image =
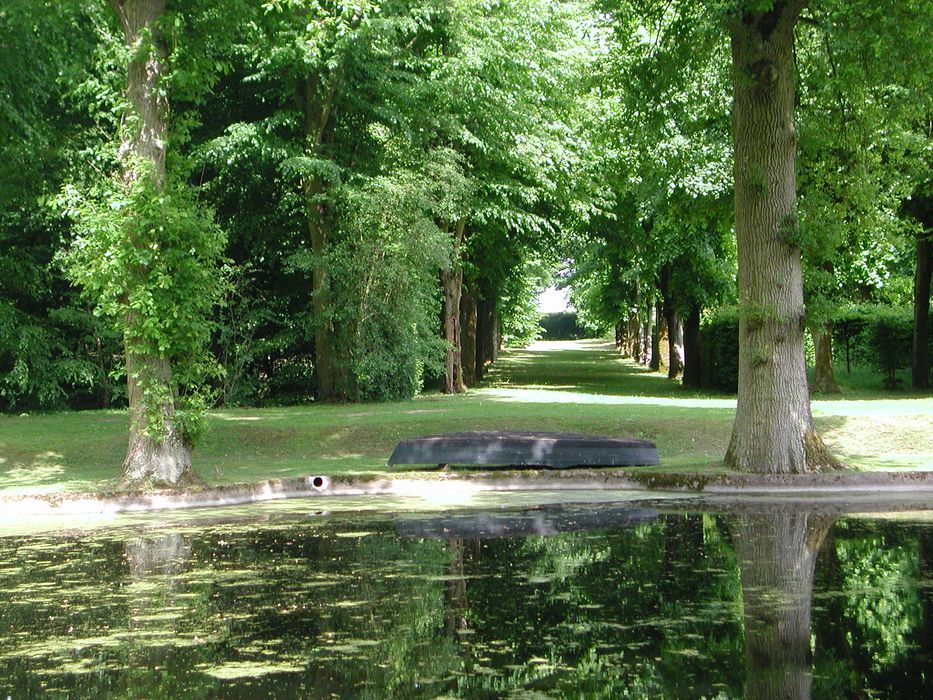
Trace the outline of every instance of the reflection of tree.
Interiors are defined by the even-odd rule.
[[[469,624],[467,618],[469,604],[468,600],[464,564],[465,547],[471,542],[460,538],[449,539],[450,565],[445,594],[445,631],[447,636],[457,644],[463,663],[463,671],[467,673],[473,673],[473,661],[469,641]]]
[[[130,573],[133,578],[157,575],[171,576],[181,572],[187,568],[191,553],[191,543],[189,538],[177,533],[170,533],[155,536],[135,538],[125,542],[125,554]]]
[[[746,698],[809,699],[812,682],[810,636],[812,590],[817,553],[832,523],[832,518],[804,513],[777,512],[737,515],[732,525],[734,544],[740,564],[744,603],[745,641],[747,671]]]
[[[159,642],[172,637],[175,632],[171,610],[177,607],[176,595],[180,585],[176,577],[187,569],[191,559],[192,547],[190,539],[178,533],[169,533],[130,539],[124,543],[124,554],[128,567],[133,595],[129,603],[131,639],[135,640],[131,653],[134,665],[153,667],[163,663],[172,651],[171,646]]]
[[[819,679],[815,693],[831,696],[907,697],[916,694],[916,689],[924,686],[929,675],[928,655],[916,651],[931,648],[924,636],[922,580],[927,579],[922,570],[925,538],[907,530],[865,521],[845,521],[838,523],[821,555],[816,586],[836,592],[824,604],[825,610],[815,614],[814,624],[817,628],[818,654],[815,662]]]

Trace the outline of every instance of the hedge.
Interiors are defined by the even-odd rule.
[[[715,311],[704,319],[700,332],[702,387],[731,392],[737,391],[738,379],[738,344],[739,340],[738,323],[738,309],[734,307],[723,307]]]
[[[856,305],[840,309],[833,319],[834,358],[836,363],[846,362],[847,367],[866,367],[880,373],[882,387],[891,388],[899,387],[898,371],[911,367],[913,336],[913,310],[908,307],[892,307],[876,305]],[[701,328],[702,378],[704,387],[725,391],[737,391],[738,378],[738,313],[735,307],[725,307],[714,312],[705,319]],[[933,338],[931,338],[931,354],[933,354]]]
[[[579,324],[576,312],[556,312],[542,315],[540,322],[543,332],[541,336],[543,340],[573,340],[592,337],[592,333]]]

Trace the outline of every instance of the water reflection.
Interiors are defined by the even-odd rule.
[[[817,555],[833,521],[831,517],[797,512],[739,514],[732,519],[731,530],[741,572],[746,668],[746,697],[752,700],[808,700],[811,696],[812,675],[811,632],[811,604]]]
[[[831,528],[831,519],[807,513],[737,514],[628,512],[610,507],[574,507],[446,518],[366,516],[244,524],[226,523],[175,531],[0,539],[0,696],[25,697],[59,693],[75,696],[222,697],[654,697],[924,697],[930,677],[930,523],[841,518]],[[524,536],[529,532],[554,532],[552,536]]]
[[[154,640],[174,636],[168,623],[179,618],[184,610],[177,596],[182,586],[180,576],[188,569],[192,552],[192,544],[189,538],[177,533],[128,538],[124,544],[124,556],[128,570],[128,587],[131,592],[128,602],[129,624],[125,640],[130,665],[154,670],[165,664],[172,654],[172,645],[153,644]]]

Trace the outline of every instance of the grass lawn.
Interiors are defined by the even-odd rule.
[[[385,460],[400,438],[450,431],[505,429],[570,430],[655,440],[665,469],[680,471],[718,471],[729,439],[735,403],[734,397],[691,392],[620,357],[603,341],[537,343],[529,349],[505,352],[483,387],[460,396],[426,395],[410,401],[386,404],[314,405],[280,408],[219,410],[212,414],[211,429],[193,455],[196,471],[209,483],[225,483],[314,474],[376,474],[386,472]],[[0,494],[99,490],[114,485],[126,448],[126,412],[90,411],[22,416],[0,416]],[[818,428],[832,449],[853,467],[865,469],[933,469],[933,397],[908,393],[871,392],[861,388],[832,400],[817,400],[812,405]]]

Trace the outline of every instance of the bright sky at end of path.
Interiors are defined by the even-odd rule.
[[[556,313],[573,309],[572,308],[565,289],[557,289],[553,287],[549,287],[539,294],[537,304],[538,310],[542,313]]]

